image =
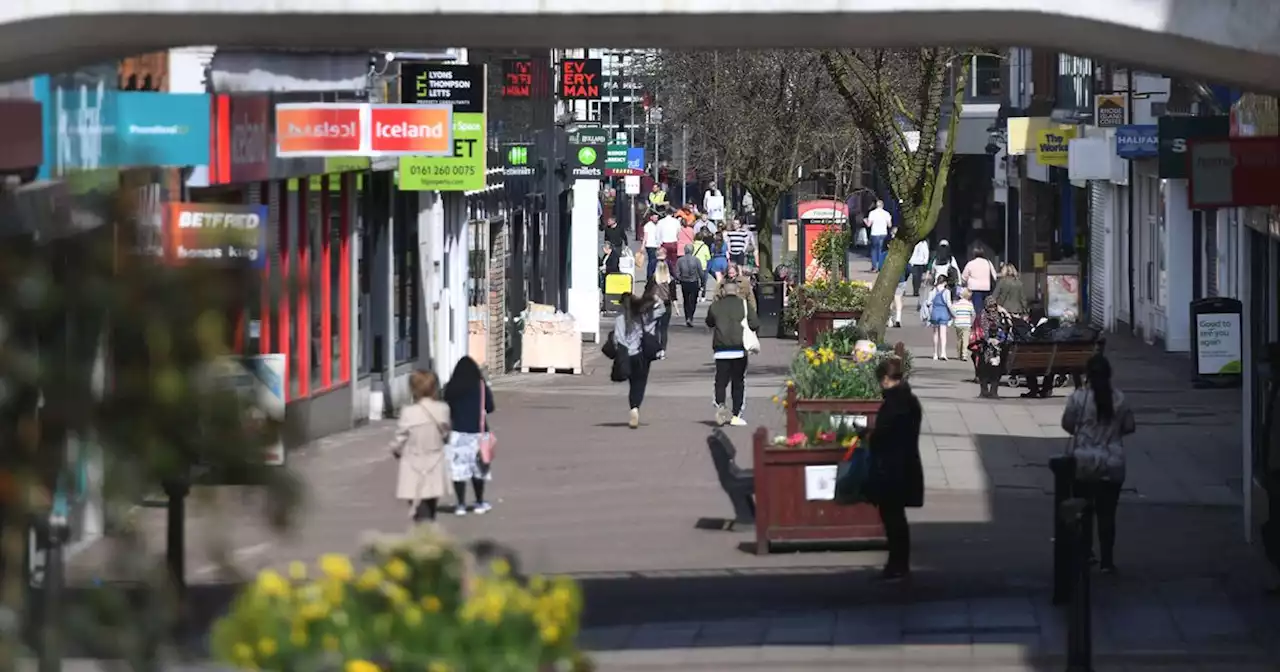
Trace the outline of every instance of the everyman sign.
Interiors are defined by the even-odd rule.
[[[596,100],[601,98],[602,68],[602,59],[562,59],[558,91],[562,99],[591,100]]]

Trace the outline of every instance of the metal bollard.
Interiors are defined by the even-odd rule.
[[[1053,519],[1053,585],[1052,602],[1056,605],[1064,605],[1070,600],[1072,582],[1074,578],[1072,570],[1073,558],[1070,530],[1060,514],[1063,504],[1072,497],[1072,487],[1074,480],[1076,462],[1073,456],[1058,456],[1049,459],[1049,467],[1054,476]]]
[[[1092,672],[1091,588],[1090,583],[1089,541],[1085,536],[1088,532],[1085,522],[1091,513],[1089,500],[1074,498],[1063,503],[1060,509],[1060,516],[1069,531],[1071,550],[1073,583],[1068,613],[1067,652],[1067,672]]]

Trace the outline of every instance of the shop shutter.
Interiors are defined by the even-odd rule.
[[[1203,213],[1202,218],[1205,255],[1205,273],[1206,277],[1205,294],[1209,297],[1215,297],[1220,295],[1219,288],[1219,265],[1218,232],[1218,218],[1217,211],[1211,210]]]
[[[1090,187],[1089,248],[1088,296],[1090,323],[1096,328],[1110,328],[1107,323],[1108,275],[1108,257],[1106,250],[1109,234],[1106,214],[1111,205],[1111,185],[1107,182],[1092,179]]]

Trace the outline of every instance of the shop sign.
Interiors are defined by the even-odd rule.
[[[570,175],[576,179],[602,179],[605,175],[605,162],[607,147],[604,143],[569,145],[569,154],[568,159]]]
[[[601,98],[601,85],[603,80],[602,59],[562,59],[561,64],[558,93],[562,99],[583,100],[597,100]]]
[[[211,100],[207,94],[189,94],[146,92],[120,92],[117,96],[117,157],[121,166],[196,166],[209,164],[211,130]]]
[[[270,145],[270,126],[271,104],[270,97],[263,95],[232,95],[219,98],[217,110],[227,112],[227,119],[218,119],[218,148],[213,161],[215,168],[211,171],[214,183],[246,183],[269,179],[271,166]],[[226,157],[226,166],[220,165],[222,156]]]
[[[1068,165],[1069,147],[1070,140],[1076,138],[1076,128],[1071,128],[1037,130],[1036,137],[1037,163],[1046,166],[1066,167]]]
[[[1238,375],[1242,372],[1240,313],[1200,313],[1195,315],[1196,363],[1197,373],[1202,376],[1225,375]]]
[[[1094,95],[1094,126],[1105,128],[1117,128],[1125,125],[1128,121],[1128,95],[1123,93],[1115,93],[1111,94]]]
[[[1275,188],[1280,182],[1280,136],[1194,141],[1190,143],[1189,201],[1191,209],[1204,209],[1280,205],[1280,191]]]
[[[520,59],[504,59],[502,63],[502,82],[501,93],[502,97],[512,99],[528,99],[533,97],[534,71],[533,59],[522,58]]]
[[[330,103],[297,103],[276,105],[276,143],[278,156],[354,157],[419,155],[424,156],[454,156],[452,111],[449,105],[397,105]]]
[[[1160,117],[1158,121],[1159,146],[1158,163],[1158,174],[1160,178],[1173,179],[1185,179],[1189,178],[1188,157],[1188,146],[1191,141],[1227,138],[1230,133],[1230,116],[1171,116]]]
[[[452,154],[448,156],[402,156],[399,163],[399,189],[403,191],[476,191],[486,188],[486,168],[485,115],[481,113],[457,113],[453,115],[452,142]]]
[[[484,65],[435,64],[425,63],[406,63],[401,65],[400,84],[400,103],[446,103],[452,105],[454,113],[480,113],[485,111],[485,88]]]
[[[116,112],[115,97],[119,92],[106,88],[105,81],[99,80],[93,84],[81,83],[74,88],[58,86],[53,88],[50,95],[53,121],[53,139],[51,173],[54,177],[118,166],[115,150]]]
[[[242,261],[253,267],[262,267],[266,257],[265,235],[268,218],[267,205],[246,205],[187,203],[169,203],[166,222],[165,253],[166,262],[177,264],[199,263],[228,264]]]
[[[505,145],[504,164],[504,176],[509,177],[530,177],[536,174],[536,162],[533,157],[533,145],[520,143]]]
[[[1159,153],[1159,146],[1158,125],[1126,125],[1117,127],[1115,136],[1116,146],[1116,155],[1125,159],[1140,159],[1157,157]]]
[[[18,100],[0,100],[0,171],[28,170],[39,167],[44,159],[42,108],[41,104],[34,100]]]

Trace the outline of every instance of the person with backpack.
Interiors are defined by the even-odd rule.
[[[1113,385],[1111,364],[1102,354],[1096,354],[1086,364],[1087,386],[1075,390],[1068,399],[1060,425],[1070,435],[1066,452],[1076,460],[1073,494],[1090,502],[1084,525],[1084,536],[1092,550],[1093,544],[1093,531],[1096,525],[1099,546],[1099,565],[1102,573],[1115,574],[1114,550],[1116,534],[1116,514],[1122,486],[1126,476],[1126,464],[1122,438],[1136,431],[1135,416],[1123,393]]]
[[[947,278],[948,286],[952,293],[952,299],[957,299],[960,270],[958,264],[951,252],[949,242],[944,239],[937,246],[931,269],[932,276],[935,282],[940,277]]]
[[[932,330],[934,351],[933,360],[947,361],[947,333],[954,318],[953,303],[946,276],[938,276],[935,281],[935,285],[926,302],[928,307],[927,320]]]
[[[658,322],[665,310],[654,295],[655,285],[650,284],[650,289],[641,297],[628,292],[621,297],[619,315],[615,318],[614,329],[611,338],[614,344],[615,380],[629,380],[628,404],[630,409],[628,426],[633,429],[638,428],[640,420],[640,409],[646,392],[651,362],[656,359],[659,351]]]
[[[753,302],[746,299],[735,278],[728,278],[716,288],[716,300],[708,307],[705,323],[712,331],[712,345],[714,353],[715,371],[714,399],[716,408],[715,417],[717,425],[745,426],[749,424],[742,418],[745,403],[745,375],[747,370],[749,352],[747,330],[757,331],[760,327],[758,315]],[[726,388],[732,388],[732,408],[726,408]]]

